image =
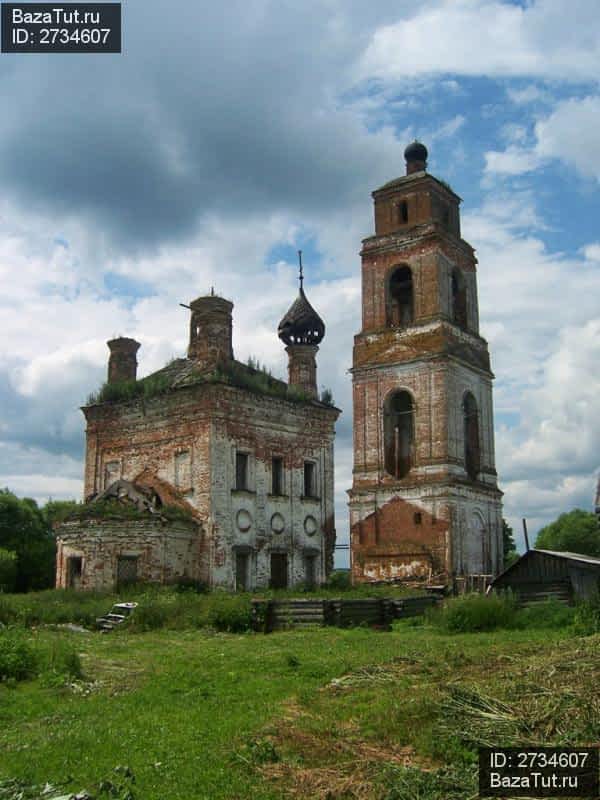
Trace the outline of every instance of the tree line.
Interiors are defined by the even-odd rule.
[[[62,501],[48,500],[41,508],[33,498],[20,498],[8,489],[0,489],[0,591],[9,592],[23,592],[54,587],[55,578],[55,557],[56,549],[53,525],[65,516],[78,504],[74,501]]]

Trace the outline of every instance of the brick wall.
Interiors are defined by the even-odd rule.
[[[335,539],[333,439],[338,410],[318,403],[297,402],[253,392],[230,385],[204,384],[176,390],[149,400],[92,406],[84,409],[87,419],[86,496],[103,491],[108,474],[113,481],[120,477],[133,481],[141,472],[148,471],[178,488],[196,511],[206,530],[207,573],[212,586],[235,589],[236,550],[242,549],[249,554],[250,587],[269,584],[272,551],[285,552],[288,557],[288,580],[291,585],[305,580],[306,558],[313,556],[315,580],[323,581],[332,566]],[[235,456],[237,450],[248,455],[249,491],[236,491]],[[285,489],[282,497],[272,496],[272,460],[275,456],[283,459]],[[304,461],[315,464],[316,498],[303,498]]]
[[[72,587],[84,590],[114,590],[117,584],[118,561],[120,557],[137,558],[137,576],[140,581],[162,583],[168,583],[182,577],[198,580],[206,580],[205,540],[199,526],[182,522],[166,522],[150,517],[145,520],[96,519],[66,522],[57,529],[57,561],[56,588],[69,588],[68,558],[81,558],[81,576]]]

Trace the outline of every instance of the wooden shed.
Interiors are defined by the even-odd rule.
[[[490,591],[510,589],[520,596],[522,602],[528,603],[540,600],[556,599],[565,602],[581,599],[589,600],[600,593],[600,558],[574,553],[532,549],[524,554],[521,558],[494,579],[490,587]]]

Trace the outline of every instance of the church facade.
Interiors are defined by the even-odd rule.
[[[258,368],[235,361],[232,346],[232,302],[212,294],[190,302],[190,335],[187,357],[175,360],[157,372],[140,380],[136,380],[138,341],[122,337],[109,342],[108,381],[99,398],[82,409],[86,419],[85,498],[92,512],[86,521],[69,520],[58,530],[57,587],[114,588],[126,572],[129,580],[197,580],[215,588],[244,590],[321,583],[332,568],[335,542],[333,464],[334,425],[340,411],[317,397],[316,354],[326,328],[306,298],[301,282],[299,295],[278,328],[288,354],[289,382],[279,381]],[[94,503],[109,496],[126,504],[128,497],[149,497],[134,525],[130,518],[106,520],[94,513]],[[192,516],[194,525],[170,522],[160,499],[166,494]]]
[[[362,241],[362,329],[354,338],[352,377],[353,391],[353,483],[349,495],[352,576],[355,582],[411,579],[447,583],[455,576],[495,574],[502,568],[501,498],[495,469],[491,370],[487,344],[479,332],[476,260],[473,248],[460,237],[459,198],[448,185],[426,172],[427,149],[417,141],[405,150],[406,174],[374,191],[375,234]]]

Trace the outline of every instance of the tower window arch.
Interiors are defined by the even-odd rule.
[[[388,325],[395,327],[402,327],[412,323],[414,316],[414,296],[412,274],[411,268],[405,265],[397,267],[390,276],[388,286]]]
[[[453,269],[451,278],[452,298],[452,321],[461,328],[467,329],[467,301],[465,281],[460,269]]]
[[[384,429],[385,469],[388,474],[396,478],[402,478],[409,472],[413,464],[414,456],[414,406],[412,397],[408,391],[404,390],[392,393],[386,400],[384,410]]]
[[[409,219],[408,210],[408,205],[406,201],[403,201],[397,205],[398,221],[399,224],[407,224]]]
[[[479,425],[479,416],[477,404],[473,395],[469,391],[465,396],[463,402],[463,408],[464,448],[465,468],[468,475],[472,480],[476,480],[481,468]]]

